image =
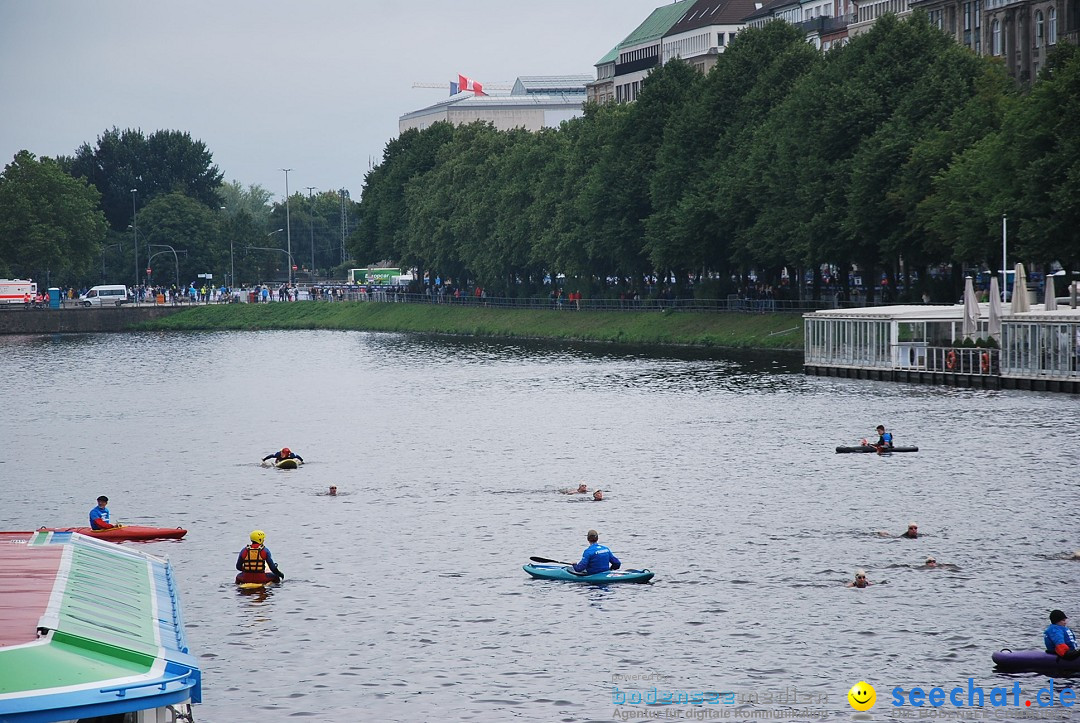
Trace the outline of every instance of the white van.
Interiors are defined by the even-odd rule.
[[[127,288],[123,285],[102,285],[93,287],[84,294],[79,297],[79,303],[86,307],[97,306],[120,306],[130,301]]]

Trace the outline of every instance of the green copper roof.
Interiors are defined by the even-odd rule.
[[[602,65],[606,63],[614,62],[618,57],[619,47],[621,46],[617,45],[608,52],[608,53],[595,63],[595,65]]]
[[[677,23],[694,2],[694,0],[681,0],[674,3],[660,7],[653,11],[645,21],[619,44],[618,49],[639,45],[658,40]]]

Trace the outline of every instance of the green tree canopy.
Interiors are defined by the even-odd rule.
[[[47,278],[57,281],[87,274],[97,259],[106,230],[105,218],[98,208],[99,194],[92,186],[65,173],[57,162],[48,158],[38,159],[28,151],[20,151],[0,175],[0,274],[34,278],[44,284]]]
[[[67,171],[73,176],[85,178],[101,192],[101,205],[110,226],[116,230],[123,230],[131,223],[135,209],[146,205],[159,195],[177,192],[182,193],[214,210],[221,205],[218,190],[221,184],[222,175],[212,160],[212,155],[203,142],[192,139],[189,133],[176,130],[159,130],[146,137],[141,130],[127,129],[122,131],[114,127],[100,135],[95,146],[85,143],[77,150],[74,158],[62,159]],[[134,208],[132,189],[136,189]]]

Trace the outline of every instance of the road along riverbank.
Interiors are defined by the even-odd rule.
[[[208,305],[186,309],[166,317],[143,321],[131,327],[140,330],[213,330],[324,329],[430,333],[487,337],[609,342],[619,343],[801,351],[803,347],[803,325],[801,315],[785,313],[753,314],[658,311],[640,312],[625,311],[609,312],[506,309],[473,306],[459,307],[448,304],[405,304],[365,302],[323,303],[288,303]]]

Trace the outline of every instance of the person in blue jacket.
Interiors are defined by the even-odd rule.
[[[596,530],[588,530],[587,539],[590,544],[583,553],[581,561],[573,565],[575,572],[583,572],[589,575],[619,569],[622,564],[607,547],[598,543],[598,534]]]
[[[1073,631],[1065,624],[1068,620],[1067,616],[1063,611],[1055,609],[1051,612],[1049,617],[1051,625],[1047,627],[1044,633],[1044,644],[1046,652],[1067,660],[1074,660],[1080,657],[1080,652],[1077,648],[1077,643]]]
[[[879,435],[878,441],[872,445],[876,449],[878,454],[880,454],[893,448],[893,435],[890,433],[885,431],[885,427],[882,425],[877,425],[876,430]]]
[[[103,495],[97,498],[97,505],[89,512],[89,523],[92,530],[104,530],[122,526],[112,524],[110,520],[110,512],[107,506],[109,499]]]

